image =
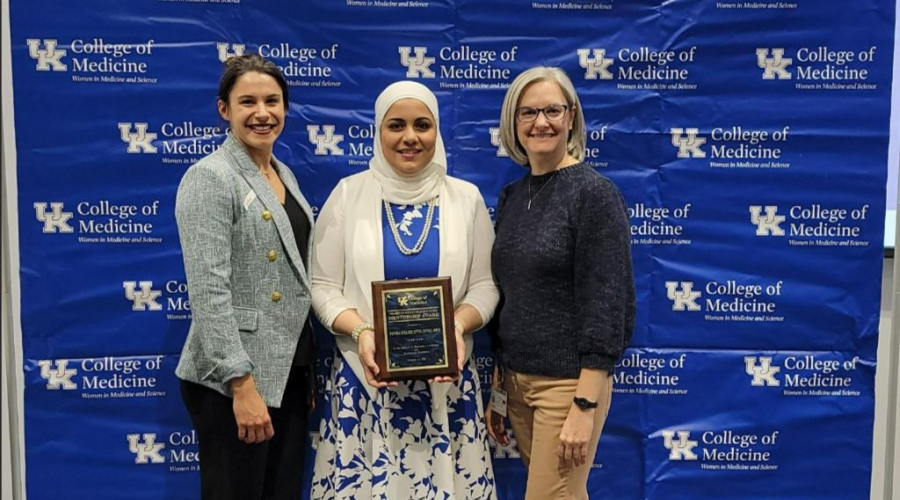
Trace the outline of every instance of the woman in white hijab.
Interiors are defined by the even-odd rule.
[[[316,499],[433,499],[480,500],[497,498],[484,423],[479,380],[472,355],[471,334],[489,320],[500,297],[490,272],[490,250],[495,235],[483,200],[475,185],[448,176],[436,96],[421,84],[405,81],[389,85],[376,100],[374,154],[368,170],[341,180],[331,194],[318,217],[313,262],[313,307],[320,321],[335,334],[337,347],[327,390],[330,399],[321,426],[311,496]],[[371,283],[377,280],[451,276],[455,323],[461,373],[458,379],[439,377],[431,381],[378,382],[376,378]]]

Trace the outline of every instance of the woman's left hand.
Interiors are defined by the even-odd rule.
[[[589,443],[593,430],[595,409],[583,410],[572,404],[569,411],[560,435],[560,443],[558,449],[558,455],[561,461],[579,466],[586,462],[589,452]]]

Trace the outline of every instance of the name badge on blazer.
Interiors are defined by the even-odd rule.
[[[252,203],[257,197],[255,191],[251,190],[245,197],[242,204],[245,210],[247,210]]]

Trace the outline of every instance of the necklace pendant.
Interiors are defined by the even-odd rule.
[[[530,210],[531,208],[532,201],[533,200],[529,199],[527,207],[527,210]]]

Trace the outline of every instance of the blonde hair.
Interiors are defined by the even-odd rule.
[[[515,114],[521,95],[528,86],[536,82],[547,81],[556,82],[563,94],[569,107],[569,112],[573,114],[573,123],[567,142],[567,153],[579,161],[584,159],[586,139],[585,124],[581,104],[572,82],[562,69],[554,67],[533,67],[523,72],[517,76],[508,89],[502,105],[500,121],[500,142],[512,160],[523,166],[528,164],[527,153],[518,141],[516,130],[516,119]]]

